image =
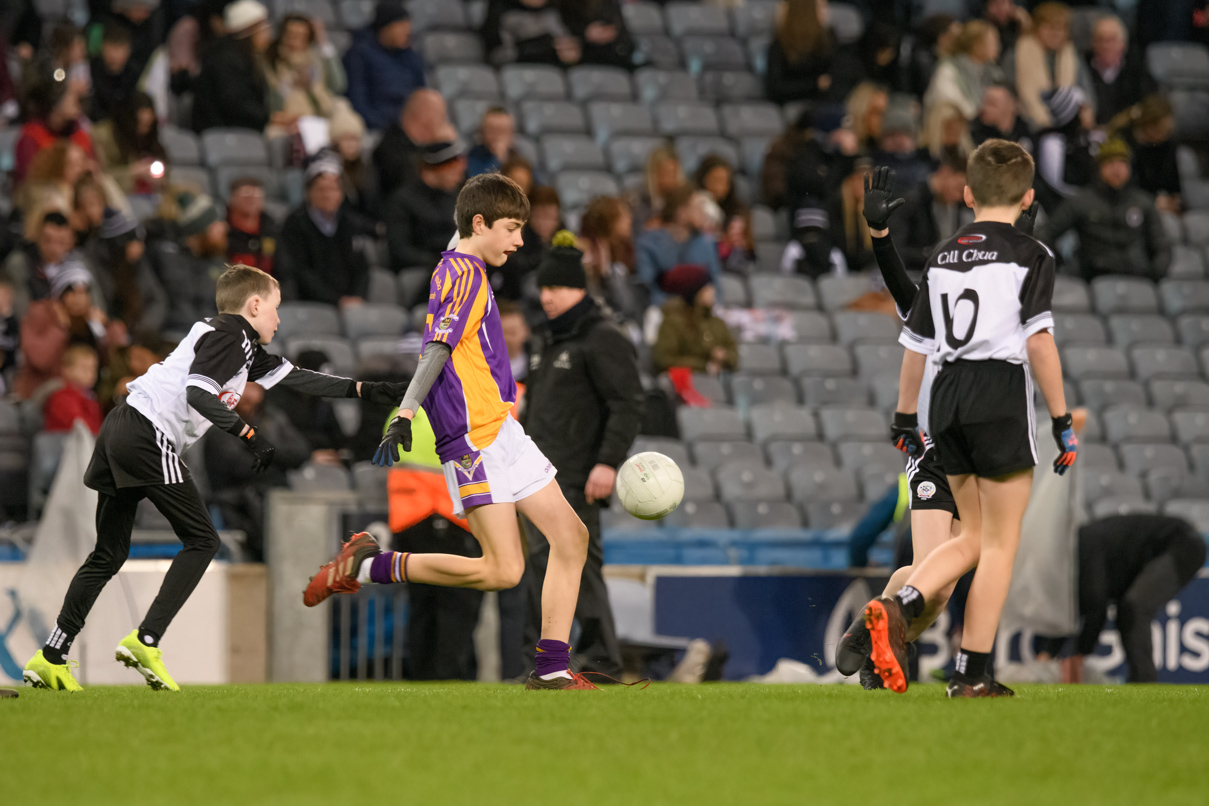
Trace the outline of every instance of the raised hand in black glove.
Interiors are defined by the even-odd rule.
[[[397,416],[389,426],[373,458],[373,463],[382,467],[391,467],[397,460],[400,447],[404,452],[410,452],[412,445],[411,420],[405,417]]]
[[[891,431],[891,440],[896,448],[910,455],[921,456],[924,450],[923,438],[919,430],[917,414],[907,414],[895,412]]]
[[[399,404],[406,392],[407,383],[381,382],[360,382],[360,398],[370,403],[393,406]]]
[[[902,198],[894,198],[895,174],[893,169],[886,167],[877,167],[865,176],[864,182],[865,188],[863,214],[871,230],[884,230],[888,228],[888,220],[895,211],[907,202]]]
[[[259,436],[255,427],[249,426],[247,432],[239,436],[246,449],[253,455],[253,473],[261,473],[268,469],[272,462],[275,454],[275,447]]]
[[[1035,200],[1031,206],[1023,210],[1017,219],[1014,224],[1015,229],[1027,235],[1032,236],[1034,231],[1037,213],[1039,206]]]

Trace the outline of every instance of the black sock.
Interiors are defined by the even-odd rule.
[[[43,655],[51,664],[60,665],[66,663],[66,657],[76,635],[67,633],[57,624],[43,646]]]
[[[956,672],[968,678],[977,679],[986,677],[991,653],[972,652],[963,648],[959,650],[955,658]]]
[[[138,637],[141,643],[149,647],[157,647],[160,640],[160,635],[144,628],[140,627],[138,631]]]
[[[920,592],[915,588],[909,585],[902,587],[895,597],[902,609],[905,618],[908,623],[912,622],[921,615],[924,609],[924,598]]]

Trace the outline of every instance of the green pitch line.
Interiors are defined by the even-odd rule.
[[[0,701],[0,792],[4,803],[290,804],[695,804],[895,804],[1064,804],[1203,804],[1209,801],[1209,687],[1021,687],[1015,700],[945,701],[940,685],[914,685],[905,697],[848,686],[656,685],[645,691],[615,688],[598,692],[531,692],[501,684],[358,684],[189,687],[177,695],[140,687],[96,688],[74,695],[24,689],[19,699]]]

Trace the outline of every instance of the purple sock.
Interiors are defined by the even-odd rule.
[[[372,583],[379,584],[386,584],[406,582],[406,563],[409,553],[405,552],[388,552],[381,552],[373,558],[370,568],[370,578]]]
[[[542,639],[537,644],[537,649],[535,659],[535,672],[539,677],[569,670],[570,645],[556,640]]]

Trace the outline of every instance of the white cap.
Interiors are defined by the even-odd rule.
[[[259,24],[267,22],[269,15],[265,6],[256,0],[237,0],[226,7],[223,16],[224,26],[229,34],[238,35],[253,28]]]

